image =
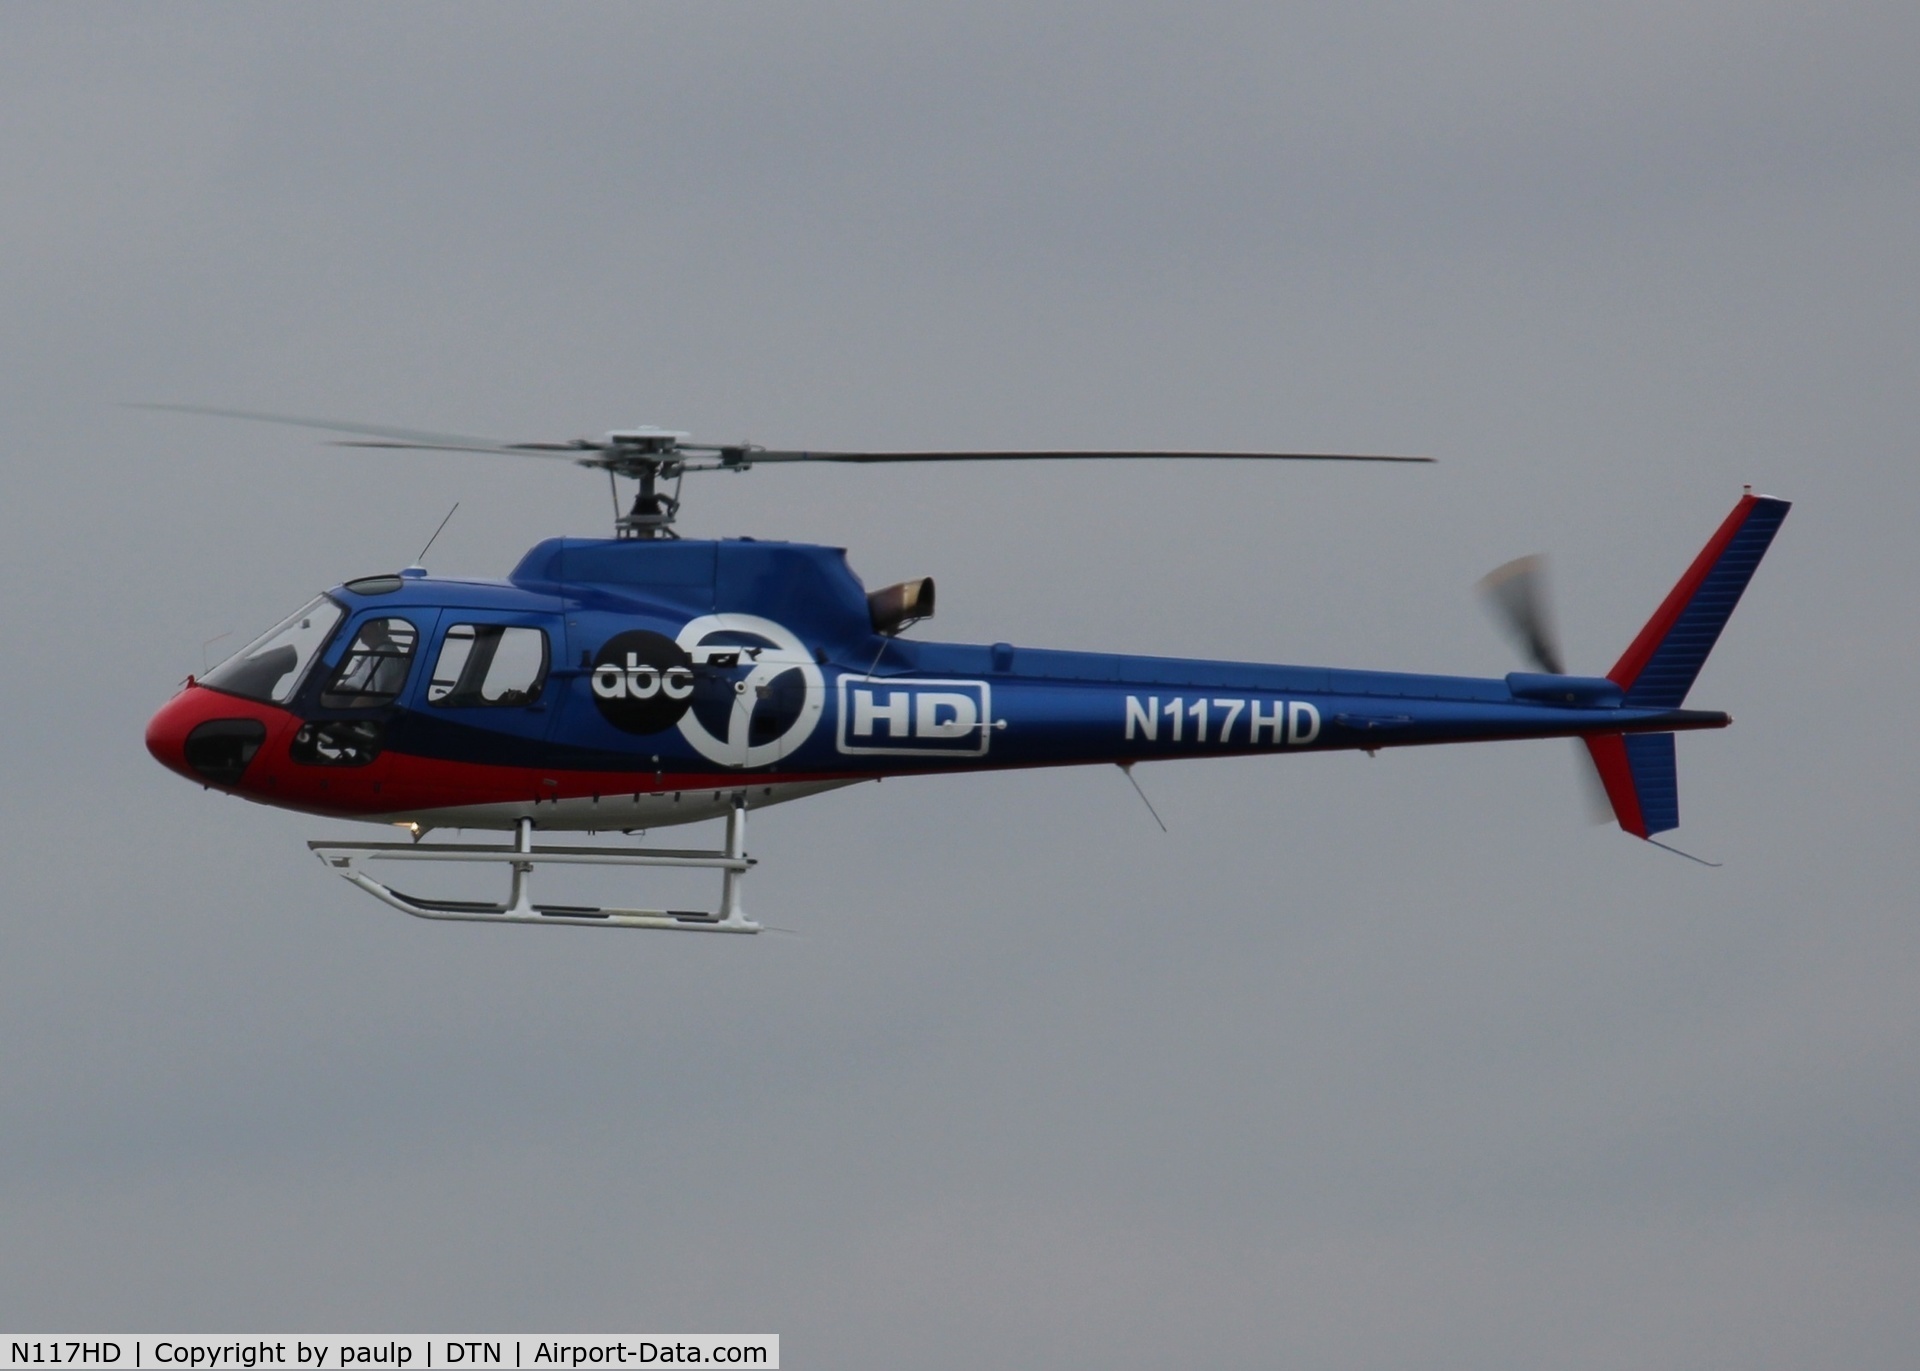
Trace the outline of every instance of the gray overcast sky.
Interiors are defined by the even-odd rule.
[[[11,1328],[778,1330],[791,1367],[1910,1367],[1920,1330],[1920,929],[1915,926],[1915,635],[1920,11],[1910,4],[1027,5],[8,7],[0,14],[0,552],[15,703],[0,726],[8,915],[0,927],[0,1319]],[[304,434],[115,408],[153,398],[534,438],[644,422],[791,446],[1238,445],[1432,453],[1438,469],[763,471],[697,489],[686,529],[842,543],[870,583],[936,574],[942,611],[923,636],[1493,675],[1517,665],[1470,591],[1496,562],[1549,548],[1575,669],[1604,671],[1747,482],[1799,503],[1692,698],[1740,722],[1681,742],[1683,845],[1727,864],[1712,872],[1587,824],[1564,744],[1143,767],[1165,837],[1117,773],[1097,769],[865,787],[760,817],[752,908],[799,935],[715,940],[421,925],[380,908],[313,863],[302,840],[343,829],[196,791],[151,763],[140,730],[184,674],[325,585],[408,561],[456,498],[435,569],[498,576],[538,537],[607,529],[607,494],[592,476],[531,462],[332,450]]]

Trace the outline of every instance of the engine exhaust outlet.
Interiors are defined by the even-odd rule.
[[[872,626],[876,632],[888,636],[896,635],[910,625],[933,616],[935,605],[935,583],[931,577],[911,580],[870,592],[867,598]]]

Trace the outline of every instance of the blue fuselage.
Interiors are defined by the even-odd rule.
[[[837,548],[749,541],[554,541],[538,544],[504,583],[403,576],[349,583],[326,596],[310,657],[300,659],[299,625],[242,652],[157,715],[148,745],[175,769],[267,803],[356,817],[507,825],[530,814],[551,827],[609,827],[700,818],[737,799],[759,805],[881,775],[1723,727],[1724,713],[1627,706],[1606,679],[1524,675],[1484,679],[924,642],[875,633],[864,589]],[[227,769],[212,776],[187,743],[214,725],[259,733],[241,761],[200,747]]]

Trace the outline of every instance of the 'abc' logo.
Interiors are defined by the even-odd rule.
[[[622,632],[603,645],[594,660],[589,682],[599,712],[615,727],[632,734],[659,733],[680,721],[691,705],[695,683],[691,655],[672,639],[643,629]]]

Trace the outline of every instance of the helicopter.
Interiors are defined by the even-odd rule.
[[[884,777],[1091,764],[1131,768],[1139,761],[1564,737],[1583,743],[1620,829],[1647,842],[1679,825],[1675,734],[1730,725],[1730,714],[1683,707],[1688,693],[1791,505],[1747,489],[1606,676],[1568,674],[1554,637],[1537,556],[1507,563],[1482,584],[1534,669],[1485,679],[925,641],[902,635],[936,610],[930,576],[868,591],[839,548],[744,538],[684,539],[675,530],[686,475],[778,464],[1132,459],[1427,463],[1431,458],[1363,454],[1133,451],[826,452],[693,443],[688,433],[642,426],[569,441],[525,443],[241,410],[149,404],[144,407],[345,433],[344,446],[506,454],[564,460],[605,473],[636,488],[610,539],[554,537],[535,544],[500,581],[440,578],[417,564],[332,587],[180,690],[148,722],[145,743],[158,762],[198,784],[268,806],[398,827],[406,836],[391,841],[314,840],[309,849],[346,880],[401,912],[430,920],[758,933],[742,899],[748,812]],[[695,910],[538,903],[531,876],[540,865],[707,870],[720,874],[717,907]],[[372,863],[482,863],[507,869],[501,901],[452,900],[404,892],[372,873]],[[720,848],[536,842],[536,834],[634,834],[724,818]],[[503,831],[504,842],[426,842],[432,830]]]

